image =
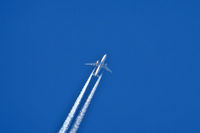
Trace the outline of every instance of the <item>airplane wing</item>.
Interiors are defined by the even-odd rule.
[[[96,63],[85,63],[85,65],[97,66],[96,65]]]
[[[112,70],[111,69],[106,66],[108,65],[104,65],[103,68],[109,72],[112,73]]]

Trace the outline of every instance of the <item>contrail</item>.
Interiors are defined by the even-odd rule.
[[[102,74],[101,74],[95,84],[86,101],[77,118],[76,117],[75,125],[74,123],[72,130],[71,128],[70,133],[76,133],[82,120],[84,116],[91,101],[93,96],[100,81],[102,76]]]
[[[75,102],[71,110],[63,124],[60,130],[59,129],[59,133],[65,133],[68,129],[72,119],[73,119],[73,118],[78,106],[79,105],[82,98],[84,94],[89,83],[94,72],[94,68],[93,70],[85,84],[83,88]]]

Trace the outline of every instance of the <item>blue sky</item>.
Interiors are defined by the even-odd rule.
[[[108,54],[107,63],[114,73],[110,74],[105,72],[89,109],[81,125],[79,132],[88,133],[162,133],[200,133],[200,96],[199,98],[200,91],[199,78],[200,72],[200,42],[199,38],[200,34],[200,14],[199,1],[195,0],[188,1],[184,0],[153,1],[146,0],[128,1],[113,1],[109,0],[93,1],[46,1],[42,0],[26,1],[10,1],[2,0],[0,3],[0,14],[1,18],[0,25],[0,132],[5,133],[17,132],[22,133],[56,133],[60,128],[91,71],[92,67],[84,66],[84,62],[94,62],[106,53]]]

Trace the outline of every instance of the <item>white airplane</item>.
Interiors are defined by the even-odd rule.
[[[105,62],[107,55],[105,54],[101,60],[100,63],[98,59],[96,63],[85,63],[85,65],[87,65],[96,66],[96,70],[95,71],[94,76],[98,76],[99,71],[100,73],[101,68],[103,68],[108,71],[112,73],[112,71],[107,67],[107,63],[106,65]]]

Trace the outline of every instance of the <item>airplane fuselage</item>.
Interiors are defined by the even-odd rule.
[[[107,57],[106,53],[101,60],[97,65],[98,65],[94,74],[94,76],[97,76],[102,67],[103,66],[106,59],[106,55]]]

